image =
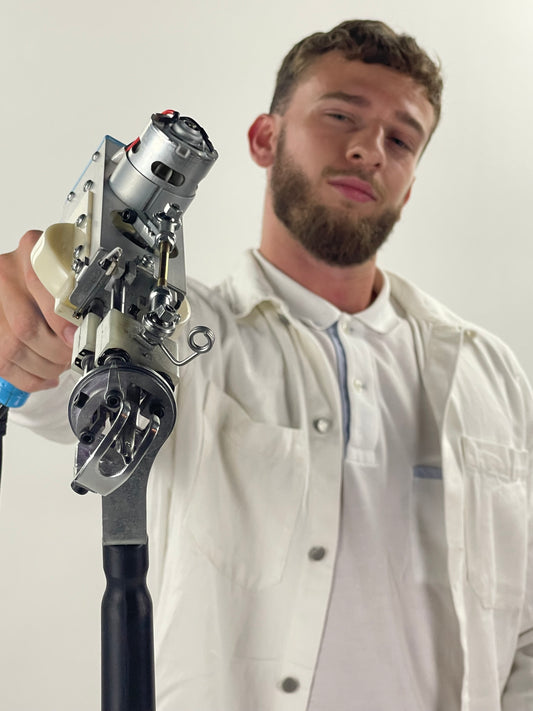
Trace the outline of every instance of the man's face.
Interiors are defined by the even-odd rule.
[[[274,213],[289,231],[312,255],[328,263],[344,266],[363,263],[372,257],[387,237],[400,215],[413,183],[415,167],[432,130],[434,115],[423,89],[410,78],[384,66],[346,60],[338,52],[331,52],[315,61],[300,80],[279,123],[275,155],[270,174],[270,186]]]

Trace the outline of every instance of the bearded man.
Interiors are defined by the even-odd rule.
[[[209,324],[218,335],[213,352],[183,374],[178,393],[180,417],[171,441],[162,449],[150,478],[151,589],[155,597],[158,710],[197,709],[204,711],[522,711],[533,706],[533,619],[531,473],[532,400],[529,386],[513,355],[497,339],[464,321],[405,280],[377,268],[377,254],[410,196],[417,165],[439,120],[442,82],[438,67],[413,39],[375,21],[348,21],[298,42],[282,63],[270,112],[257,117],[249,132],[251,156],[268,175],[260,249],[247,254],[241,270],[214,290],[192,283],[189,295],[195,321]],[[18,304],[27,328],[1,315],[0,376],[27,391],[49,390],[29,399],[18,420],[51,437],[63,430],[66,407],[51,409],[69,389],[68,376],[56,381],[69,359],[70,334],[32,275],[28,254],[38,235],[29,232],[17,251],[0,259],[0,296]]]

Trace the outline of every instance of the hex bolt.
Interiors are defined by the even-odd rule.
[[[143,256],[140,261],[140,263],[143,267],[148,268],[153,268],[154,264],[154,262],[153,258],[149,255],[143,255]]]
[[[105,401],[106,404],[110,409],[115,410],[119,408],[122,400],[121,393],[117,391],[111,391],[105,395]]]
[[[84,430],[80,435],[79,439],[82,444],[90,445],[90,444],[94,443],[95,438],[94,433],[89,430]]]
[[[136,221],[138,216],[135,210],[129,209],[125,209],[121,214],[122,220],[127,224],[132,224]]]

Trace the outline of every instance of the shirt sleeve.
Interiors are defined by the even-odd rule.
[[[533,708],[533,399],[530,386],[526,378],[522,375],[522,390],[525,402],[524,412],[527,429],[527,435],[529,454],[529,530],[527,579],[525,601],[522,616],[521,630],[517,642],[515,655],[511,671],[502,695],[502,711],[528,711]]]

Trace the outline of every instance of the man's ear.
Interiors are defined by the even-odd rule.
[[[248,132],[249,149],[251,156],[255,163],[261,167],[267,168],[271,166],[274,160],[277,137],[277,117],[271,114],[262,114],[255,119]]]

